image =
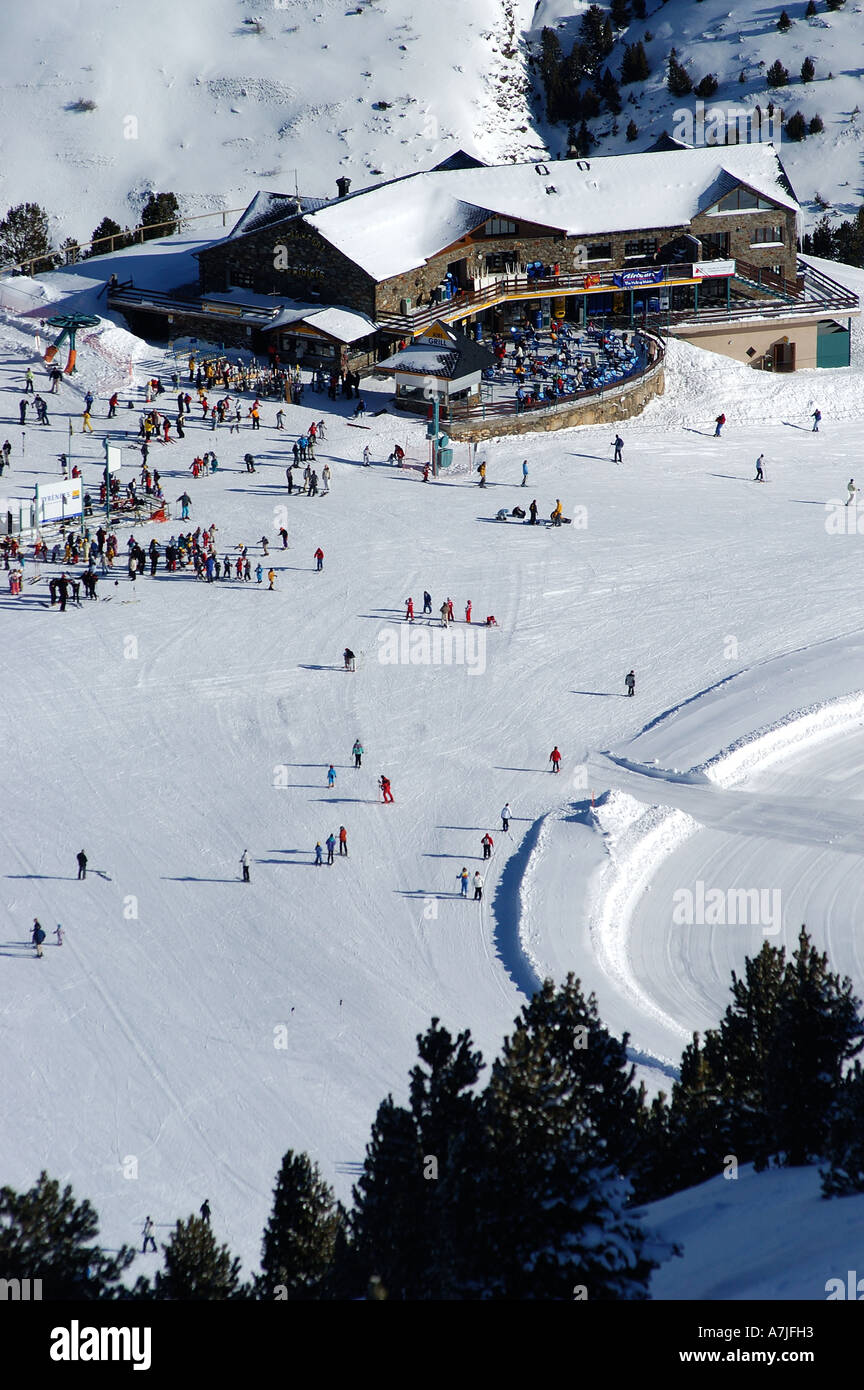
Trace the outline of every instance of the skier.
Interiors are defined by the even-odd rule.
[[[635,673],[632,669],[626,674],[625,681],[627,695],[631,697],[635,695]]]
[[[753,481],[760,481],[764,482],[764,474],[763,470],[764,454],[760,454],[756,461],[756,475]]]
[[[428,591],[424,591],[423,598],[424,600],[423,613],[431,615],[432,609],[432,603],[431,596]]]
[[[327,779],[328,787],[332,789],[335,783],[336,777],[336,773],[333,765],[330,765],[327,774]]]
[[[250,875],[248,850],[244,849],[240,859],[240,862],[243,882],[250,882]]]
[[[524,459],[522,466],[522,477],[521,486],[524,487],[527,485],[528,473],[528,460]]]
[[[332,474],[329,464],[326,461],[322,469],[322,478],[324,485],[324,495],[329,494]]]
[[[323,865],[323,850],[320,842],[316,842],[315,849],[315,865]]]
[[[153,1234],[155,1227],[149,1215],[146,1218],[142,1232],[143,1239],[142,1254],[147,1252],[148,1241],[152,1248],[153,1253],[157,1253],[155,1241]]]
[[[494,842],[490,834],[486,832],[481,841],[482,849],[482,857],[484,861],[491,858],[492,847]]]
[[[722,428],[726,421],[725,413],[722,413],[716,417],[715,424],[715,432],[714,437],[720,437]]]
[[[452,599],[448,597],[447,599],[448,619],[449,622],[455,622],[453,602]]]
[[[31,936],[31,941],[35,948],[37,958],[43,958],[42,945],[45,939],[45,932],[38,920],[34,918],[34,924]]]
[[[334,853],[336,841],[332,831],[328,836],[325,842],[327,850],[327,864],[332,865],[334,861]]]
[[[339,831],[339,850],[340,856],[348,856],[347,843],[347,832],[345,826],[340,826]]]
[[[261,540],[261,544],[264,556],[267,557],[269,553],[268,547],[269,543],[267,536],[262,536]]]
[[[355,671],[355,655],[351,649],[346,647],[343,653],[344,667],[345,671]]]
[[[855,493],[860,490],[854,483],[854,479],[851,477],[847,485],[847,490],[849,494],[846,504],[847,508],[853,500]]]
[[[379,785],[382,795],[383,803],[393,802],[390,780],[382,774],[379,780]]]
[[[486,462],[482,461],[477,469],[479,476],[479,487],[486,487]]]
[[[464,865],[460,872],[457,876],[457,880],[461,886],[460,896],[464,898],[467,897],[468,891],[468,881],[469,877],[467,869]]]
[[[29,366],[26,371],[25,384],[25,393],[32,392],[35,390],[33,373],[31,368]]]
[[[536,499],[530,503],[529,508],[530,519],[529,524],[533,525],[537,525],[537,516],[538,508]]]
[[[449,606],[447,601],[445,600],[441,605],[440,611],[442,624],[445,628],[449,626]]]
[[[613,442],[614,452],[613,463],[622,463],[622,452],[624,441],[617,433]]]
[[[260,562],[256,565],[255,574],[257,583],[260,585],[263,579],[263,568]],[[208,560],[208,564],[210,563]]]
[[[371,460],[371,455],[370,448],[367,444],[364,448],[362,457],[363,461],[363,466],[366,467],[370,466]]]
[[[819,432],[819,424],[821,420],[821,411],[817,408],[812,414],[812,418],[814,422],[812,432]]]
[[[57,945],[62,946],[64,937],[62,927],[59,923],[56,928],[54,933],[57,939]]]
[[[83,849],[76,856],[78,867],[78,880],[86,879],[87,859],[86,854]]]
[[[268,581],[268,590],[273,592],[275,584],[276,573],[274,569],[270,568],[267,573]]]
[[[406,614],[406,621],[413,623],[414,619],[414,611],[413,598],[410,597],[405,600]]]
[[[316,561],[316,567],[319,572],[323,569],[323,563],[324,553],[320,546],[319,546],[314,553],[314,557]]]
[[[561,755],[557,745],[553,749],[550,755],[550,761],[552,764],[552,770],[556,775],[559,771],[559,767],[561,759]]]
[[[470,598],[466,603],[465,616],[465,622],[470,625],[471,621],[472,605]]]
[[[509,824],[511,817],[511,812],[509,800],[501,810],[502,830],[505,833],[509,833]]]
[[[480,871],[475,871],[473,882],[474,884],[474,900],[477,901],[482,900],[482,896],[484,881]]]
[[[355,739],[352,751],[354,758],[354,765],[356,769],[362,766],[362,757],[364,750],[359,739]]]
[[[282,540],[282,548],[285,549],[288,547],[288,533],[286,528],[282,527],[279,530],[279,534]]]
[[[205,1199],[200,1209],[200,1213],[201,1219],[209,1225],[210,1221],[211,1212],[209,1200]]]
[[[189,513],[189,508],[191,504],[191,497],[185,492],[178,497],[177,501],[181,503],[181,519],[188,519]]]

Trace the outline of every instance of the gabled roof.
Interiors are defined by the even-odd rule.
[[[586,237],[616,231],[687,226],[702,208],[706,191],[727,179],[744,184],[783,207],[796,212],[799,208],[773,144],[765,143],[733,146],[686,148],[632,155],[429,171],[381,184],[304,216],[303,221],[379,282],[419,266],[493,215],[543,226],[571,237]]]
[[[260,190],[246,209],[225,240],[231,240],[301,213],[314,211],[325,205],[328,200],[293,194],[283,194]]]
[[[399,372],[431,376],[435,379],[453,381],[480,372],[494,363],[494,357],[489,348],[438,320],[427,332],[379,363],[377,367],[392,373]]]

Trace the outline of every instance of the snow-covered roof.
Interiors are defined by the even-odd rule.
[[[352,343],[377,331],[377,325],[363,313],[342,306],[302,305],[288,301],[282,307],[279,314],[267,325],[268,331],[274,328],[288,327],[293,323],[301,322],[341,342]]]
[[[283,194],[262,190],[257,193],[225,240],[229,241],[245,234],[302,212],[311,212],[326,205],[327,199],[294,194]]]
[[[451,381],[478,374],[495,360],[491,351],[468,336],[441,322],[437,322],[423,335],[377,364],[378,369],[390,373],[416,374]]]
[[[768,143],[693,148],[586,159],[433,170],[386,183],[337,200],[302,219],[379,282],[418,266],[493,215],[550,227],[571,236],[590,236],[609,232],[687,225],[704,206],[705,193],[731,178],[733,185],[742,182],[787,209],[798,210],[775,148]]]

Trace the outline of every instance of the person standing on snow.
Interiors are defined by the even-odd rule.
[[[537,520],[538,506],[535,498],[529,505],[529,511],[530,519],[529,524],[533,525],[537,525]]]
[[[491,858],[492,847],[494,842],[490,834],[486,832],[481,841],[482,849],[482,855],[484,861]]]
[[[847,485],[847,490],[849,495],[845,505],[848,506],[853,501],[855,493],[860,490],[854,483],[854,479],[851,477]]]
[[[524,459],[522,466],[522,477],[521,486],[524,487],[527,485],[528,473],[528,460]]]
[[[332,832],[328,836],[325,842],[327,850],[327,864],[332,865],[334,861],[334,853],[336,841],[335,837]]]
[[[354,764],[355,768],[360,768],[362,765],[362,758],[364,750],[359,739],[355,739],[352,751],[354,759]]]
[[[263,580],[263,568],[260,562],[256,566],[255,573],[257,582],[260,586]],[[208,567],[212,561],[208,560]]]
[[[43,957],[42,945],[45,939],[45,932],[38,920],[34,918],[34,923],[31,935],[31,940],[36,952],[38,959]]]
[[[624,442],[622,438],[617,433],[613,442],[614,453],[613,460],[614,463],[622,463],[622,453]]]
[[[319,572],[323,569],[324,552],[319,546],[314,553],[314,558],[316,561],[316,567]]]
[[[273,592],[275,584],[276,573],[274,569],[270,568],[267,573],[268,581],[268,590]]]
[[[821,411],[817,408],[812,414],[812,418],[814,422],[812,432],[819,432],[819,424],[821,420]]]
[[[470,625],[471,621],[472,605],[470,598],[466,603],[465,618],[465,622]]]
[[[343,652],[344,668],[347,671],[355,671],[355,655],[351,649],[346,647]]]
[[[86,879],[87,859],[86,853],[82,850],[78,852],[76,857],[78,868],[78,880]]]
[[[332,789],[335,783],[336,778],[336,774],[334,766],[330,764],[327,774],[327,778],[328,788]]]
[[[469,875],[466,867],[464,865],[457,877],[457,881],[461,884],[461,897],[467,898],[468,890],[468,885]]]
[[[763,468],[764,458],[764,454],[760,454],[756,461],[756,473],[754,481],[760,481],[764,482],[764,473]]]
[[[316,842],[315,849],[315,865],[319,866],[323,864],[323,850],[320,842]]]
[[[559,771],[559,767],[561,759],[561,754],[556,744],[551,753],[549,761],[552,763],[552,770],[556,775]]]
[[[477,901],[482,900],[482,895],[484,883],[483,877],[479,871],[475,871],[473,882],[474,884],[474,900]]]
[[[635,695],[635,672],[631,669],[625,677],[625,686],[626,684],[627,695],[631,697]]]
[[[481,488],[486,486],[486,462],[482,461],[478,466],[477,471],[479,475],[479,485]]]
[[[363,467],[369,467],[371,462],[371,455],[370,448],[367,444],[364,448],[362,457]]]
[[[445,628],[449,626],[449,606],[446,600],[442,604],[440,610],[442,624]]]
[[[346,858],[348,854],[347,845],[347,832],[345,826],[340,826],[339,831],[339,848],[340,858],[343,854]]]
[[[240,859],[240,862],[243,882],[250,882],[250,874],[248,850],[244,849]]]
[[[509,800],[501,810],[502,832],[509,833],[509,824],[511,817],[511,812]]]
[[[414,619],[414,611],[413,598],[410,597],[405,600],[406,616],[406,621],[413,623]]]
[[[324,485],[324,495],[329,493],[332,474],[329,464],[326,461],[322,469],[322,478]]]
[[[54,933],[57,940],[57,945],[62,946],[64,937],[63,932],[62,926],[58,924],[55,929]]]
[[[211,1212],[209,1200],[205,1199],[200,1208],[200,1216],[203,1221],[209,1225],[210,1221]]]
[[[149,1215],[146,1218],[142,1232],[143,1239],[142,1254],[147,1253],[148,1242],[150,1243],[153,1253],[157,1253],[157,1249],[153,1233],[155,1227]]]
[[[392,803],[394,799],[392,795],[390,780],[382,774],[379,780],[379,785],[382,795],[383,803]]]
[[[448,597],[447,599],[448,615],[448,622],[455,622],[454,612],[454,608],[452,599]]]
[[[714,437],[720,437],[722,428],[726,421],[725,413],[721,413],[715,420],[715,430]]]
[[[432,609],[432,602],[430,593],[428,591],[424,591],[423,598],[424,600],[423,613],[431,615]]]

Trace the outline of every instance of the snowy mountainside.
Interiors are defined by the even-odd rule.
[[[503,0],[437,0],[434,6],[402,0],[259,0],[251,7],[234,0],[153,0],[144,11],[125,0],[80,0],[64,7],[19,6],[5,11],[0,67],[0,209],[21,201],[38,201],[53,214],[57,242],[70,235],[85,241],[105,214],[124,225],[135,223],[141,197],[153,188],[174,190],[187,214],[244,206],[262,185],[292,192],[296,178],[303,193],[332,196],[337,175],[352,177],[355,186],[430,166],[460,144],[491,161],[508,154],[527,116],[520,75],[506,57],[513,42],[513,17]],[[95,102],[94,110],[71,109],[79,102]]]

